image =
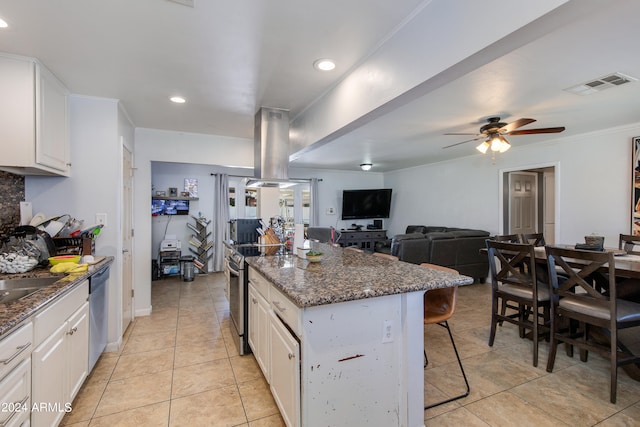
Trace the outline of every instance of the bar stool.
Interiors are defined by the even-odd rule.
[[[424,325],[438,324],[447,330],[461,372],[466,386],[466,392],[458,396],[447,399],[443,401],[425,406],[425,410],[457,400],[468,396],[470,392],[470,387],[447,320],[452,316],[455,310],[457,292],[458,286],[446,288],[434,289],[426,291],[424,295]],[[456,270],[446,267],[422,262],[421,266],[451,273],[452,274],[460,274]],[[424,351],[425,365],[425,369],[429,363],[425,347]]]

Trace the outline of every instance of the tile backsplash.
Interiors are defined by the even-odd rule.
[[[20,202],[25,200],[25,183],[24,176],[12,174],[7,172],[0,171],[0,236],[5,236],[11,233],[20,223]]]

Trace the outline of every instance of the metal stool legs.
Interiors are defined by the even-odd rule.
[[[458,352],[450,329],[447,320],[437,324],[447,329],[457,360],[461,372],[466,386],[466,392],[458,396],[450,398],[440,402],[423,407],[425,410],[441,405],[463,398],[468,396],[470,392],[470,387]],[[428,364],[428,360],[426,350],[424,351],[425,365],[424,363],[425,369]]]

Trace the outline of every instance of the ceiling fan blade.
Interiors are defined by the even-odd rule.
[[[559,133],[565,130],[565,127],[552,127],[550,128],[542,128],[522,130],[517,130],[509,132],[506,134],[513,136],[519,135],[534,134],[555,133]]]
[[[486,137],[483,135],[472,139],[467,140],[453,144],[443,147],[442,148],[444,149],[452,147],[463,144],[469,142],[482,139]]]
[[[525,118],[521,118],[499,129],[498,128],[498,132],[505,133],[509,133],[514,130],[518,128],[534,122],[536,121],[535,119]]]

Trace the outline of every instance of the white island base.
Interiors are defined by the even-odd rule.
[[[301,342],[302,426],[402,426],[417,427],[424,426],[423,316],[423,292],[406,293],[307,308],[303,310],[303,331]]]
[[[411,292],[301,308],[297,306],[254,269],[249,270],[249,308],[250,328],[267,332],[248,339],[287,426],[321,427],[391,426],[414,427],[424,426],[423,313],[423,291]]]

